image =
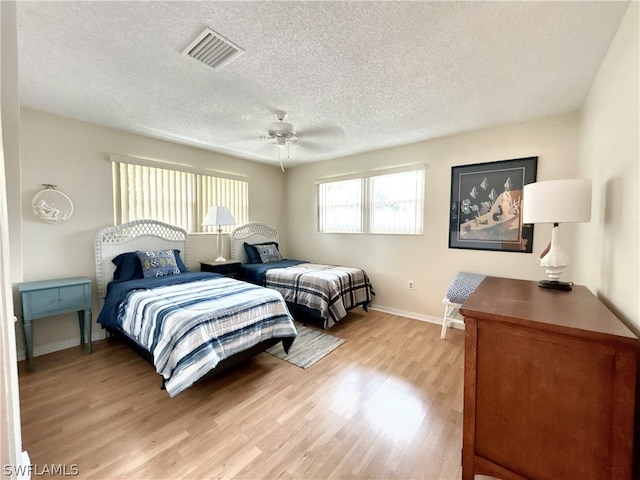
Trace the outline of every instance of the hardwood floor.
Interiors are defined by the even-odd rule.
[[[35,372],[29,372],[21,361],[19,376],[24,447],[36,468],[46,465],[77,465],[78,478],[107,479],[171,479],[232,478],[255,479],[457,479],[461,477],[462,412],[464,337],[460,330],[449,330],[447,340],[439,340],[440,326],[378,312],[354,312],[327,333],[346,339],[345,344],[305,371],[263,352],[246,363],[216,377],[206,378],[172,399],[160,387],[160,378],[150,365],[121,342],[94,341],[94,354],[88,355],[78,347],[35,358]]]

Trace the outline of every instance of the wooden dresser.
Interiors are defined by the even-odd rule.
[[[461,307],[466,323],[465,344],[464,415],[463,434],[463,479],[471,480],[476,473],[505,479],[631,479],[633,474],[634,448],[634,416],[640,343],[637,337],[584,286],[576,286],[568,292],[540,288],[532,281],[487,277]]]

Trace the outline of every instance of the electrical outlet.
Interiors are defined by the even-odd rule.
[[[415,282],[410,280],[409,282],[408,280],[408,289],[410,290],[414,290],[415,288]]]

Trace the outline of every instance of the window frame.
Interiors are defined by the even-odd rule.
[[[317,183],[318,222],[318,231],[322,233],[363,233],[365,228],[364,205],[366,199],[364,195],[364,184],[363,179],[355,177],[356,178],[348,178],[336,180],[332,182]],[[338,183],[351,181],[353,180],[358,180],[360,184],[358,187],[360,195],[359,203],[357,205],[359,212],[359,223],[353,225],[353,230],[340,231],[338,230],[327,232],[323,232],[320,226],[324,223],[321,217],[320,203],[320,196],[324,194],[321,192],[322,186],[331,183]]]
[[[112,178],[114,217],[114,225],[123,223],[123,210],[121,190],[122,181],[120,171],[121,163],[137,167],[146,167],[168,171],[178,172],[187,176],[189,184],[188,190],[191,196],[185,200],[187,213],[187,225],[180,225],[176,222],[147,215],[146,218],[162,221],[166,223],[175,224],[186,230],[189,235],[200,234],[217,233],[217,228],[213,226],[201,226],[202,221],[210,207],[215,205],[216,199],[212,205],[204,204],[206,199],[202,198],[203,192],[203,186],[207,181],[215,183],[221,180],[228,180],[242,182],[236,186],[242,198],[238,205],[225,205],[231,212],[238,225],[248,222],[249,214],[249,180],[247,176],[226,173],[156,160],[152,160],[135,157],[111,154],[109,159],[112,163]],[[211,189],[206,196],[211,196],[212,192],[219,198],[221,192]],[[234,226],[223,226],[222,231],[228,234]],[[137,220],[137,214],[134,219],[129,213],[127,221]],[[163,182],[162,187],[171,189],[171,185],[167,186]]]
[[[324,178],[316,180],[316,227],[317,233],[324,234],[359,234],[382,235],[400,235],[419,236],[424,234],[425,182],[425,172],[426,168],[425,164],[414,164],[410,165],[366,171],[345,175]],[[422,195],[420,208],[419,223],[419,227],[417,232],[379,232],[371,231],[371,216],[372,210],[371,193],[371,178],[404,173],[410,172],[421,172],[421,191]],[[327,231],[322,231],[321,226],[322,206],[320,200],[320,191],[321,185],[331,183],[353,179],[362,179],[361,196],[361,231],[351,232]]]

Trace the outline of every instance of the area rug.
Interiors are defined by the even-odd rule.
[[[292,345],[288,355],[284,351],[281,342],[270,348],[266,352],[304,369],[308,368],[342,344],[344,340],[315,329],[301,325],[296,325],[298,334]]]

